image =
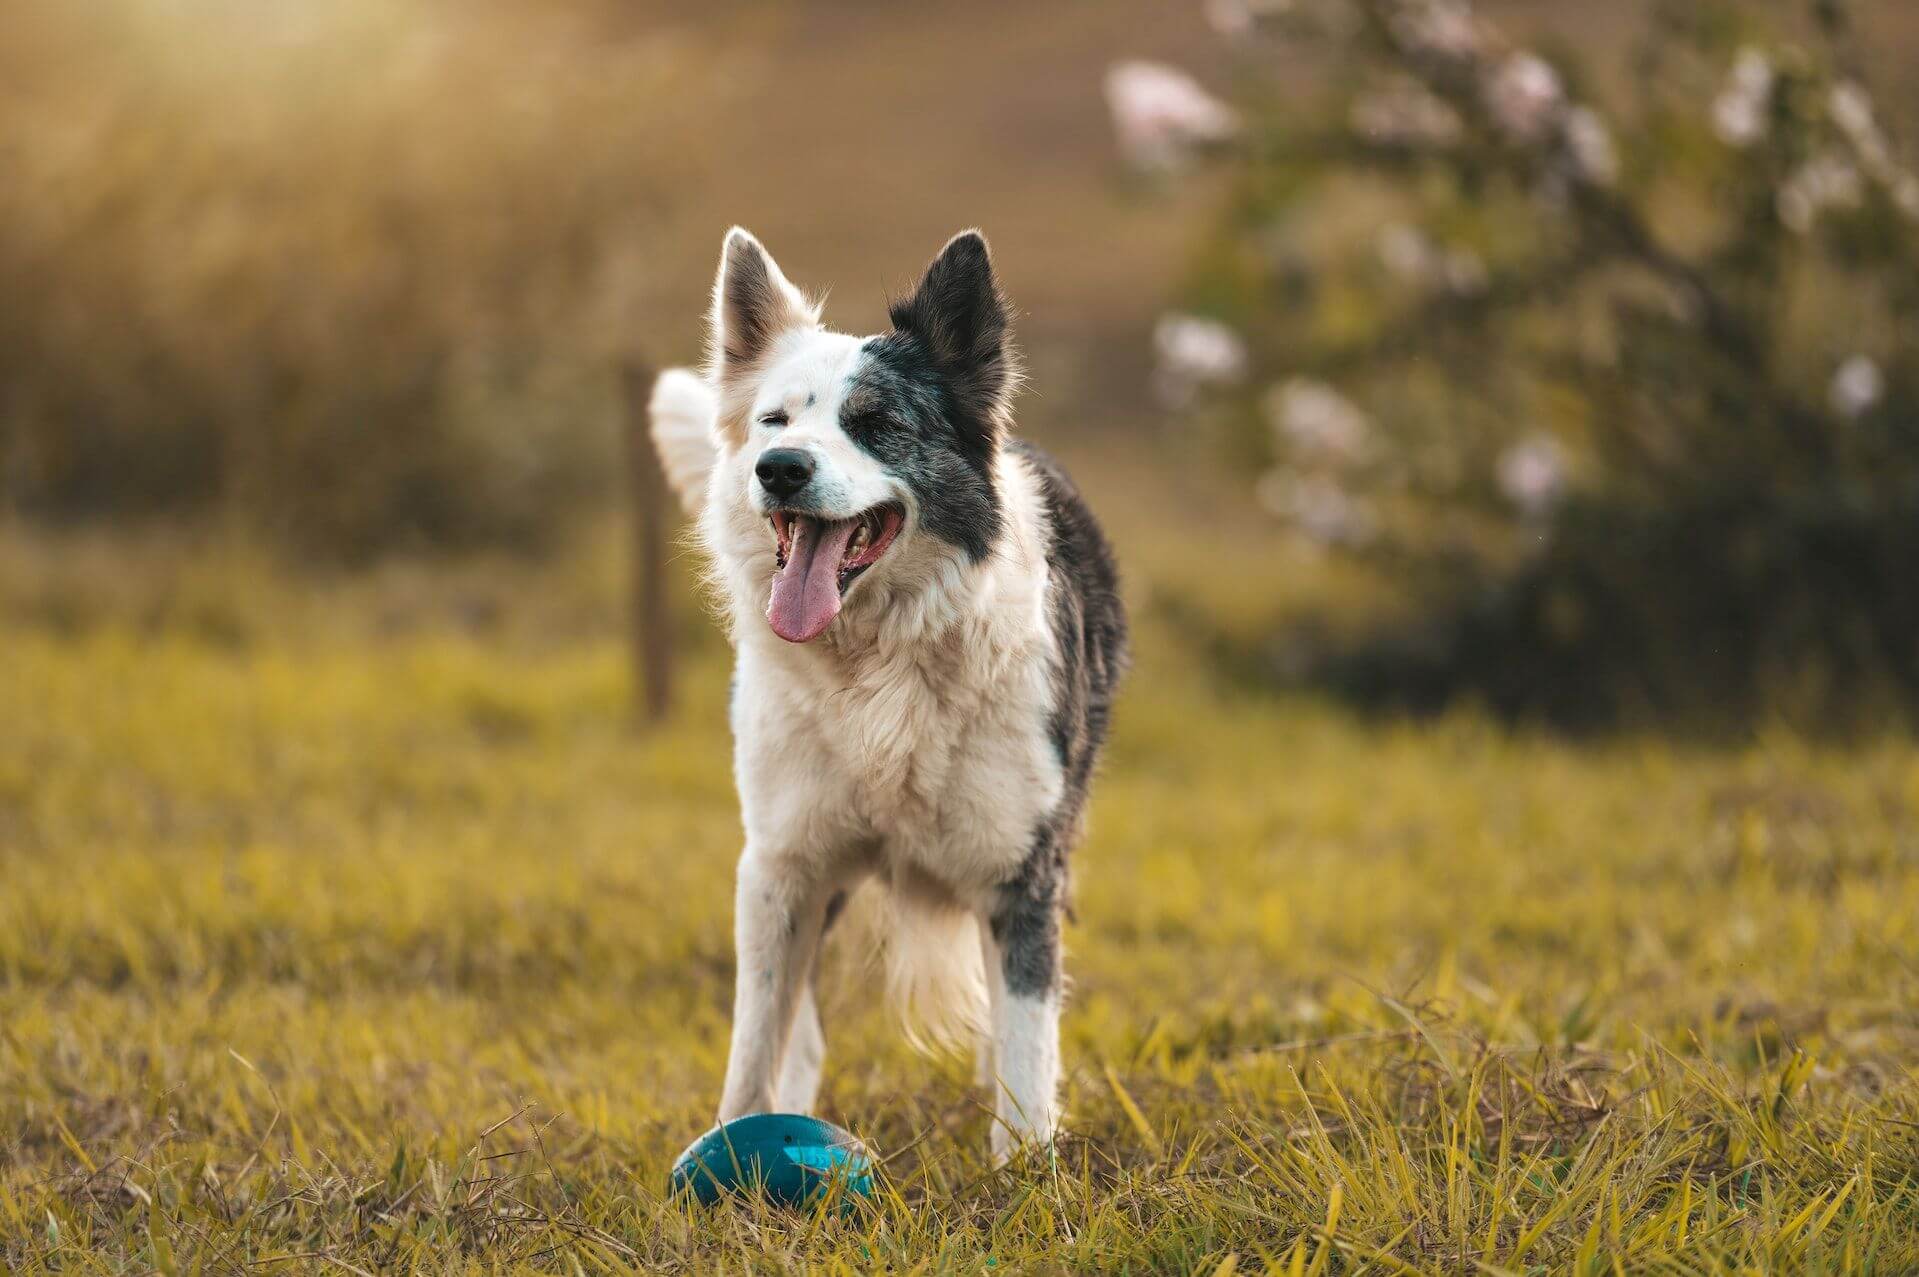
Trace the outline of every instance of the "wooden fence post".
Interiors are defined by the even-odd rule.
[[[654,376],[652,369],[641,360],[630,360],[621,369],[626,405],[626,438],[631,486],[631,507],[633,526],[631,601],[632,647],[636,722],[657,724],[667,716],[672,702],[672,621],[667,591],[668,522],[674,503],[648,429],[648,403]]]

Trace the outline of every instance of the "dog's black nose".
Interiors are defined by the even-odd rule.
[[[772,496],[779,499],[789,498],[803,489],[810,481],[815,469],[815,462],[811,454],[802,450],[790,448],[774,448],[762,453],[756,464],[755,471],[761,486]]]

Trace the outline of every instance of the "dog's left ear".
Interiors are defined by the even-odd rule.
[[[996,280],[986,240],[978,230],[966,230],[951,239],[927,269],[913,297],[892,304],[888,312],[896,330],[919,337],[953,392],[955,423],[964,437],[988,445],[1005,429],[1018,372],[1010,337],[1010,308]]]

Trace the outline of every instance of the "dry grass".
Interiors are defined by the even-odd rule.
[[[913,1058],[866,1005],[856,963],[834,980],[825,1109],[888,1156],[884,1198],[844,1219],[740,1207],[693,1215],[661,1196],[669,1159],[708,1123],[722,1065],[731,971],[728,906],[736,830],[721,712],[726,663],[709,638],[690,655],[682,712],[667,732],[630,736],[612,559],[588,554],[550,573],[496,565],[289,586],[232,552],[8,544],[0,564],[0,1263],[12,1271],[916,1270],[921,1271],[1912,1271],[1919,1263],[1919,1021],[1919,764],[1907,739],[1819,749],[1777,734],[1733,750],[1513,736],[1469,714],[1425,725],[1366,724],[1314,702],[1263,700],[1212,684],[1152,601],[1177,574],[1195,598],[1268,591],[1299,570],[1254,540],[1191,579],[1214,526],[1173,534],[1121,520],[1147,623],[1084,856],[1067,1031],[1069,1132],[1056,1164],[985,1165],[986,1122],[961,1064]]]

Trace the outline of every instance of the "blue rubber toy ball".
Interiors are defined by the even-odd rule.
[[[873,1188],[873,1160],[864,1145],[848,1131],[805,1114],[753,1114],[713,1128],[688,1147],[673,1164],[670,1187],[675,1194],[690,1189],[702,1205],[712,1205],[725,1195],[759,1192],[775,1202],[803,1206],[830,1192],[869,1195]]]

